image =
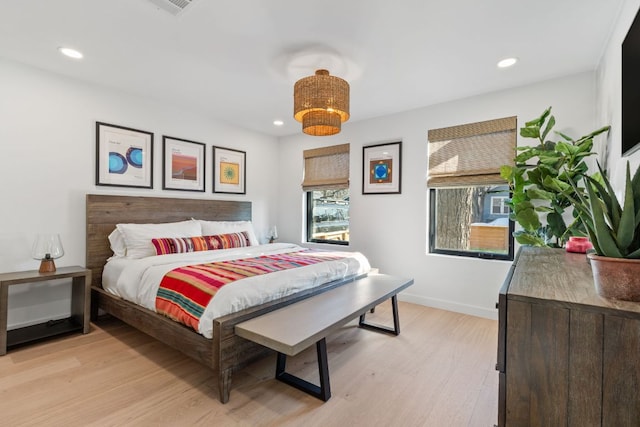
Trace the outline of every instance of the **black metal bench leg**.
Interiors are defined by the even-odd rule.
[[[277,356],[276,371],[275,377],[279,380],[311,395],[323,401],[327,401],[331,396],[327,354],[325,337],[316,343],[320,386],[314,384],[286,372],[285,373],[286,363],[286,355],[282,353],[278,352]]]
[[[317,342],[316,346],[317,352],[318,368],[320,384],[321,393],[320,400],[327,401],[331,396],[330,383],[329,379],[328,360],[327,352],[326,347],[326,341],[324,337],[323,339]]]
[[[366,312],[361,315],[359,321],[359,327],[370,330],[398,335],[400,334],[400,327],[398,310],[397,301],[397,294],[391,297],[392,308],[393,318],[394,327],[392,328],[385,326],[374,324],[366,323],[365,320]]]

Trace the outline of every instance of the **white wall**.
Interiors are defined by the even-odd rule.
[[[629,156],[621,157],[622,95],[622,54],[621,46],[629,28],[640,6],[640,0],[627,0],[622,6],[619,16],[597,70],[597,101],[598,111],[597,117],[599,124],[604,125],[610,124],[612,127],[605,145],[601,149],[608,152],[608,158],[607,167],[614,186],[618,191],[624,187],[626,165],[627,159],[630,163],[632,174],[640,163],[640,152],[636,152]]]
[[[60,266],[85,264],[85,194],[90,193],[217,199],[248,200],[253,201],[253,217],[258,237],[266,236],[269,225],[275,222],[278,196],[278,182],[272,167],[278,160],[276,138],[246,131],[188,111],[106,88],[70,79],[16,63],[0,60],[0,272],[38,269],[39,262],[31,259],[31,247],[37,232],[56,232],[61,234],[65,255],[55,263]],[[154,132],[154,190],[95,186],[95,121],[100,121]],[[162,134],[206,143],[206,193],[200,193],[162,190]],[[44,283],[13,286],[10,293],[9,328],[36,323],[42,319],[65,317],[69,314],[69,285],[55,286]],[[211,192],[212,144],[247,151],[247,195],[218,195]]]
[[[498,292],[511,262],[483,260],[460,257],[427,254],[427,193],[425,184],[427,169],[427,130],[431,129],[516,115],[519,127],[529,120],[539,116],[546,107],[551,106],[558,123],[556,129],[577,138],[595,129],[595,75],[589,72],[527,86],[428,107],[399,114],[370,120],[344,124],[342,132],[335,136],[317,138],[300,134],[281,139],[280,150],[280,171],[279,182],[281,207],[278,218],[278,227],[281,238],[287,241],[302,242],[303,216],[303,194],[300,187],[302,172],[302,153],[304,149],[347,142],[351,144],[350,181],[350,250],[361,251],[369,257],[373,265],[390,274],[413,277],[416,283],[401,295],[402,299],[418,303],[491,318],[496,316],[495,304]],[[402,195],[362,195],[362,146],[397,140],[403,141],[402,166]],[[528,143],[519,139],[518,144]]]
[[[318,138],[298,134],[280,140],[240,129],[203,116],[158,102],[60,76],[0,59],[0,174],[2,208],[0,212],[0,272],[35,269],[39,262],[30,258],[30,249],[37,232],[57,232],[61,234],[66,253],[56,265],[85,265],[85,240],[84,200],[87,193],[245,200],[253,201],[253,216],[258,234],[263,238],[271,224],[277,224],[282,241],[302,242],[303,196],[300,187],[302,175],[302,151],[307,148],[351,142],[351,243],[348,249],[364,252],[383,272],[414,277],[417,283],[402,295],[404,300],[494,318],[496,296],[510,263],[427,254],[427,195],[425,183],[427,159],[427,129],[442,127],[514,115],[518,116],[520,124],[539,115],[550,104],[558,121],[558,129],[577,137],[595,128],[595,79],[593,73],[585,73],[528,86],[424,108],[382,118],[345,124],[342,133],[332,137]],[[207,143],[207,176],[211,173],[211,145],[219,145],[247,151],[247,196],[213,195],[208,180],[206,193],[161,191],[161,138],[163,134]],[[95,121],[101,121],[155,132],[154,190],[144,190],[95,186]],[[362,195],[362,145],[403,140],[402,195]],[[9,327],[26,325],[51,317],[65,317],[69,312],[69,287],[43,283],[12,287],[10,300]]]

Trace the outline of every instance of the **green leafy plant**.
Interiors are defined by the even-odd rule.
[[[585,158],[595,154],[592,150],[594,137],[608,131],[610,126],[603,127],[577,139],[572,138],[561,132],[552,131],[561,139],[557,141],[550,140],[550,134],[556,123],[550,107],[537,118],[526,123],[520,130],[520,135],[524,138],[533,138],[539,141],[538,145],[517,147],[518,152],[515,158],[515,166],[505,165],[501,167],[501,176],[509,183],[512,194],[509,204],[511,208],[510,218],[518,223],[523,228],[514,232],[514,236],[520,244],[540,246],[562,247],[571,236],[584,236],[586,231],[576,212],[569,209],[572,199],[578,199],[578,193],[584,195],[585,188],[570,184],[580,182],[588,170]],[[570,218],[570,223],[566,224],[565,217]]]
[[[629,163],[627,162],[624,203],[621,205],[608,179],[598,164],[600,176],[592,177],[587,175],[583,177],[586,187],[586,195],[577,193],[578,199],[572,201],[580,219],[586,228],[597,255],[608,257],[640,259],[640,166],[631,179]],[[577,188],[576,184],[572,183],[573,189]]]

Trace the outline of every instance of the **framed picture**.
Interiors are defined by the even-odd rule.
[[[394,142],[382,144],[366,146],[363,147],[363,194],[397,194],[401,193],[401,142]]]
[[[167,136],[163,136],[163,189],[205,192],[205,144]]]
[[[125,127],[100,122],[96,122],[96,185],[147,188],[153,188],[153,133]]]
[[[223,193],[246,194],[246,188],[245,184],[246,178],[246,152],[227,148],[213,146],[213,193]]]

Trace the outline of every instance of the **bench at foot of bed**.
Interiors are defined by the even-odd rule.
[[[235,325],[235,333],[239,336],[274,350],[278,352],[276,367],[276,378],[324,401],[328,400],[331,396],[326,346],[326,337],[332,332],[340,328],[350,321],[359,317],[359,326],[366,329],[398,335],[400,330],[397,302],[397,294],[412,284],[414,279],[406,279],[380,274],[373,274],[266,314]],[[286,372],[286,356],[293,356],[316,343],[320,385],[315,385]],[[365,322],[365,313],[377,305],[390,299],[392,303],[393,327],[369,324]]]

